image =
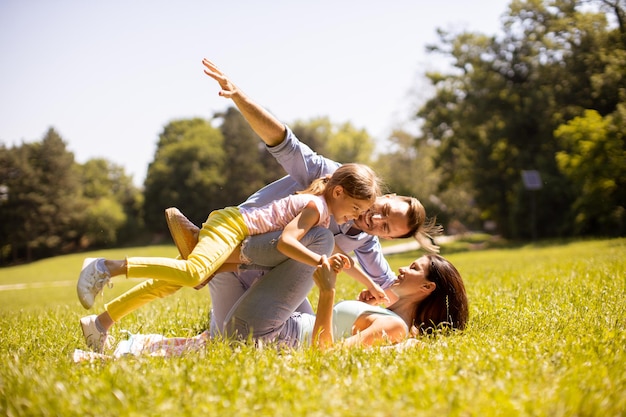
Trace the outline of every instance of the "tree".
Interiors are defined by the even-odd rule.
[[[37,258],[61,253],[70,242],[74,241],[81,231],[77,227],[77,217],[82,208],[79,197],[80,189],[74,169],[74,155],[66,149],[66,144],[54,129],[50,128],[44,136],[41,142],[26,144],[10,149],[2,148],[2,177],[0,183],[5,191],[0,210],[4,225],[2,242],[3,254],[11,253],[12,260],[24,259],[28,261]]]
[[[442,191],[465,185],[474,192],[473,199],[480,208],[482,220],[495,220],[501,233],[509,237],[525,238],[531,235],[529,224],[531,206],[520,176],[521,170],[534,169],[539,170],[545,185],[538,195],[540,210],[537,220],[542,236],[571,234],[572,213],[568,210],[576,194],[571,184],[558,169],[554,156],[561,148],[553,133],[558,126],[582,114],[585,109],[597,109],[603,116],[615,110],[619,96],[612,91],[625,88],[623,70],[616,72],[623,60],[621,50],[610,41],[617,35],[607,24],[606,15],[595,11],[579,11],[576,2],[569,0],[542,1],[538,0],[512,1],[505,19],[502,37],[491,37],[470,33],[454,35],[440,32],[440,45],[431,46],[431,50],[450,55],[456,70],[450,74],[432,73],[427,75],[436,88],[436,95],[419,110],[418,117],[423,120],[422,138],[433,143],[439,143],[436,161],[442,172]]]
[[[166,125],[159,138],[154,159],[149,165],[146,179],[144,185],[145,204],[144,208],[146,227],[150,231],[164,233],[168,230],[164,219],[164,209],[173,206],[180,208],[190,220],[197,224],[203,224],[211,210],[222,207],[222,190],[226,185],[227,178],[225,174],[226,155],[223,146],[223,137],[220,131],[209,124],[206,120],[195,118],[194,119],[173,121]]]
[[[294,133],[301,141],[309,146],[313,150],[319,154],[330,157],[326,148],[332,133],[332,124],[328,117],[321,118],[315,118],[308,121],[300,120],[293,123],[292,129]]]
[[[227,185],[221,192],[221,206],[227,206],[238,205],[244,201],[252,194],[270,182],[275,180],[284,175],[284,171],[273,157],[266,151],[263,141],[255,133],[238,110],[230,106],[225,113],[215,115],[222,120],[220,130],[224,138],[224,149],[227,162],[224,173]]]
[[[81,246],[96,245],[110,246],[119,242],[128,242],[136,239],[142,229],[141,208],[143,200],[143,195],[133,184],[131,178],[125,174],[123,167],[117,165],[105,159],[95,158],[77,167],[82,188],[82,196],[87,209],[83,211],[81,221],[83,222],[84,232],[80,242]]]
[[[293,131],[300,139],[314,150],[328,158],[341,163],[347,163],[354,162],[366,164],[371,164],[374,147],[374,142],[365,129],[357,129],[350,122],[346,122],[339,124],[332,123],[328,117],[316,118],[307,121],[297,121],[294,125]]]
[[[626,114],[626,105],[621,105],[617,113],[603,118],[596,110],[587,110],[582,117],[578,117],[559,127],[554,135],[563,145],[563,150],[558,152],[556,156],[559,168],[574,185],[577,196],[572,207],[575,213],[575,225],[577,233],[586,234],[621,235],[626,232],[626,198],[623,193],[626,188],[626,155],[624,131],[624,122]]]
[[[468,201],[471,197],[464,188],[455,187],[445,191],[440,191],[440,181],[442,177],[440,170],[435,167],[434,159],[437,149],[433,144],[420,140],[416,140],[412,134],[401,130],[395,130],[388,139],[389,144],[386,148],[386,152],[380,155],[374,165],[376,171],[383,179],[389,191],[397,194],[417,197],[425,207],[428,217],[437,218],[438,223],[446,225],[452,221],[461,219],[466,223],[476,219],[477,214],[471,212],[476,209]],[[472,226],[476,224],[468,224]]]

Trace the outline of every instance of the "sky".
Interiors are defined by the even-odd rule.
[[[0,0],[0,143],[10,146],[41,140],[51,126],[61,135],[79,164],[93,158],[105,158],[123,167],[139,187],[143,184],[149,162],[153,159],[159,134],[170,121],[198,117],[209,119],[233,103],[218,96],[218,84],[203,73],[202,58],[209,58],[248,95],[285,123],[328,116],[333,123],[351,122],[357,129],[365,128],[380,146],[394,127],[410,124],[411,115],[432,93],[422,74],[429,69],[445,70],[449,64],[439,56],[426,53],[425,46],[437,41],[437,28],[457,32],[468,30],[493,35],[501,29],[500,19],[510,3],[506,0],[483,0],[475,3],[464,0],[408,0],[368,1],[344,0],[288,1],[138,0],[134,1],[44,0]]]

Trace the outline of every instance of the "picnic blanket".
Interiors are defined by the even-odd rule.
[[[73,355],[73,361],[77,363],[79,362],[119,358],[127,355],[138,356],[143,355],[165,357],[181,356],[187,353],[203,349],[209,339],[209,331],[205,331],[198,335],[193,337],[168,337],[158,334],[132,334],[128,332],[129,338],[120,342],[115,349],[112,355],[108,355],[79,349],[75,349]],[[415,338],[409,338],[401,342],[393,345],[380,347],[384,350],[391,350],[402,351],[414,348],[424,348],[425,344],[421,341]]]
[[[74,362],[80,362],[107,359],[113,359],[128,355],[138,356],[143,355],[165,357],[180,356],[186,353],[199,350],[205,347],[209,337],[209,332],[205,331],[198,335],[193,337],[168,337],[158,334],[132,334],[128,332],[129,336],[128,339],[120,341],[116,347],[112,355],[103,354],[79,349],[75,349],[72,358]]]

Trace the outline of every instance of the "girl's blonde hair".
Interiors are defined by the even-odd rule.
[[[309,187],[297,193],[304,194],[323,195],[327,189],[331,189],[336,186],[341,186],[347,195],[358,200],[369,201],[374,201],[381,193],[382,183],[380,179],[372,169],[366,165],[354,163],[349,163],[341,166],[331,175],[314,180]]]

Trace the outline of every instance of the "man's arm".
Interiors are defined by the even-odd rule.
[[[219,94],[226,98],[231,98],[252,128],[268,146],[268,150],[285,170],[288,176],[276,181],[253,194],[243,205],[257,206],[265,204],[270,201],[287,196],[298,190],[304,189],[314,180],[333,173],[341,164],[319,155],[307,146],[299,141],[292,132],[271,114],[248,97],[212,63],[204,58],[205,73],[216,80],[220,85],[222,89]],[[376,238],[370,236],[370,243],[360,242],[350,248],[342,247],[344,251],[349,253],[353,250],[364,272],[383,288],[387,287],[395,280],[395,276],[380,251],[380,246]]]
[[[292,180],[297,181],[300,190],[308,187],[312,181],[334,172],[341,164],[319,155],[298,140],[289,129],[265,109],[252,100],[209,60],[204,59],[203,64],[205,68],[204,72],[219,83],[222,89],[219,93],[220,97],[231,98],[237,107],[251,127],[261,138],[267,146],[269,151],[283,167]],[[279,187],[286,191],[293,192],[284,184]],[[288,194],[272,196],[272,200],[288,195]]]
[[[219,83],[222,89],[219,93],[220,96],[232,99],[237,107],[256,134],[270,147],[280,144],[285,138],[286,129],[284,125],[270,113],[251,99],[233,83],[211,62],[205,58],[203,61],[205,68],[204,72]]]

